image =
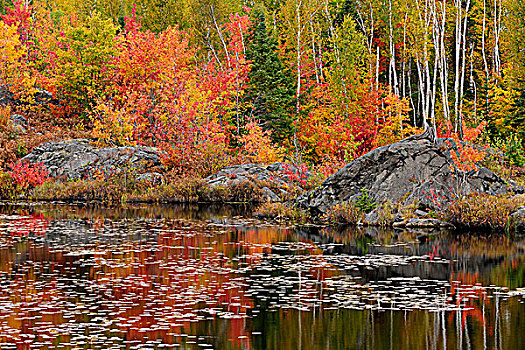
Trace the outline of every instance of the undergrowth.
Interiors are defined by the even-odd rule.
[[[463,227],[487,230],[494,230],[498,229],[513,230],[513,224],[511,214],[525,204],[525,196],[514,196],[510,194],[496,196],[480,193],[471,193],[470,195],[452,202],[444,213],[444,219],[457,227]]]

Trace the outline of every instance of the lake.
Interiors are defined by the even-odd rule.
[[[384,230],[376,228],[347,228],[297,227],[264,223],[251,217],[251,207],[223,205],[140,205],[123,208],[108,208],[94,205],[47,203],[1,203],[0,211],[0,349],[7,349],[411,349],[525,349],[525,237],[463,233]]]

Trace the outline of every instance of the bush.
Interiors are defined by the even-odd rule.
[[[91,181],[87,180],[76,180],[78,181],[60,183],[56,182],[46,183],[41,186],[35,188],[33,192],[35,199],[42,200],[63,200],[100,201],[106,203],[117,203],[121,202],[125,193],[125,189],[121,182],[117,181],[111,181],[95,180]]]
[[[496,146],[500,149],[504,151],[505,155],[505,160],[512,166],[523,167],[525,164],[525,157],[522,143],[520,139],[518,134],[515,133],[504,139],[500,139],[496,141]]]
[[[391,202],[387,201],[381,204],[377,207],[378,223],[379,225],[383,227],[392,225],[394,221],[395,216],[394,211],[395,213],[395,209]]]
[[[16,194],[16,186],[15,181],[11,174],[6,172],[0,171],[0,198],[7,199],[13,198]]]
[[[445,220],[453,224],[458,227],[466,227],[480,229],[487,229],[491,230],[498,229],[508,229],[510,224],[510,215],[518,209],[525,201],[522,197],[514,197],[507,195],[494,196],[481,193],[472,193],[468,196],[460,199],[450,204],[444,214]]]
[[[351,202],[345,202],[339,203],[330,208],[330,209],[324,216],[323,214],[322,220],[329,223],[350,224],[356,224],[359,220],[363,212],[357,207],[356,203],[349,201]]]
[[[45,182],[50,180],[49,176],[49,172],[43,164],[44,163],[33,163],[21,160],[20,160],[9,166],[12,170],[8,172],[12,177],[15,183],[18,190],[24,192],[30,189],[41,185]]]
[[[371,197],[370,197],[368,193],[370,191],[367,189],[361,189],[361,194],[358,198],[358,199],[355,203],[356,207],[361,211],[365,213],[367,213],[371,211],[377,207],[377,203],[373,202]]]
[[[184,177],[180,178],[172,179],[169,183],[149,188],[142,193],[136,194],[132,196],[131,200],[141,201],[162,202],[198,202],[201,196],[204,180],[199,178]]]

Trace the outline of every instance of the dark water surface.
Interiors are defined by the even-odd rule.
[[[144,205],[123,209],[51,204],[0,204],[0,349],[432,349],[525,349],[525,238],[458,236],[443,232],[431,235],[412,232],[348,228],[344,230],[271,226],[246,217],[247,208],[223,206],[162,206]]]

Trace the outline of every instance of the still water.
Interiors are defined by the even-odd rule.
[[[53,204],[5,204],[0,204],[0,349],[405,349],[525,349],[525,237],[455,235],[445,232],[432,233],[384,230],[372,228],[299,228],[271,225],[249,218],[249,208],[222,206],[165,206],[143,205],[122,209]]]

